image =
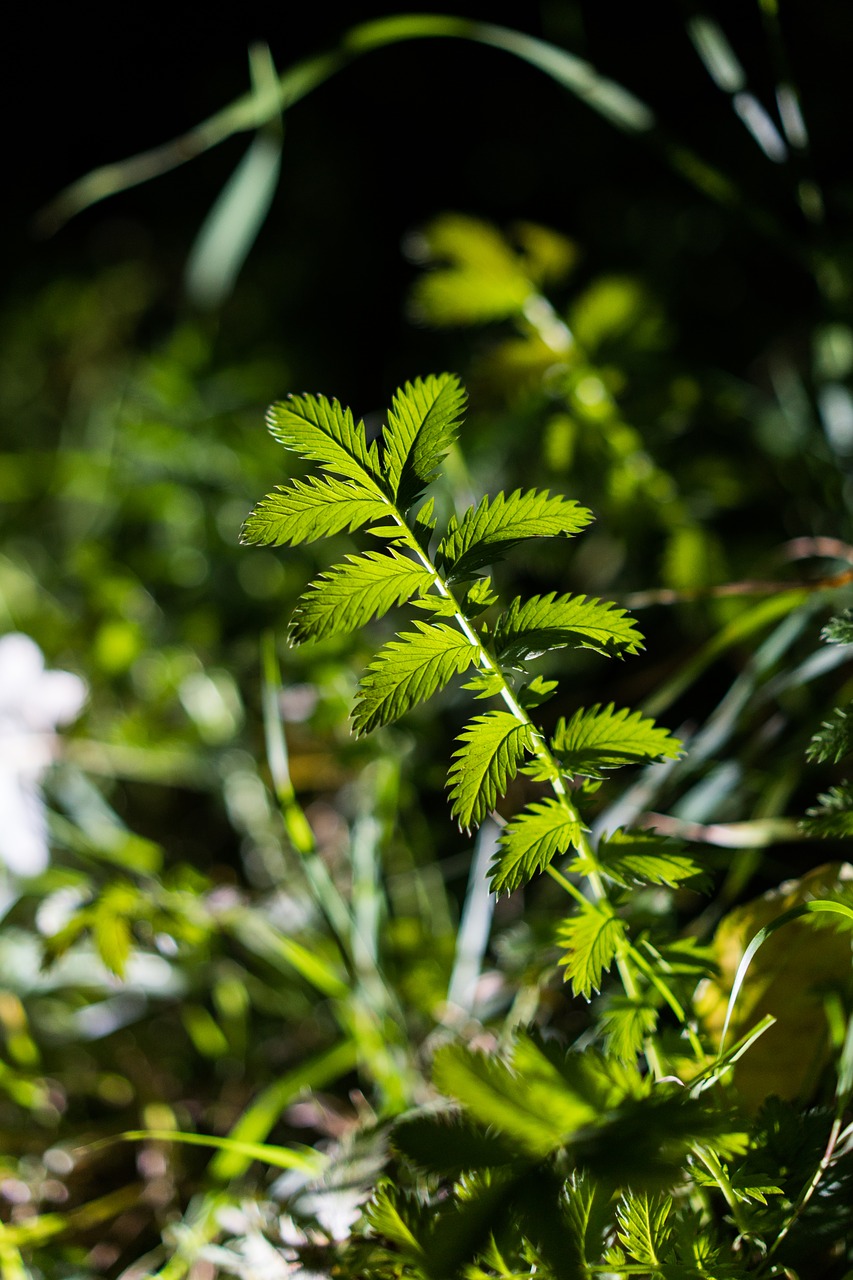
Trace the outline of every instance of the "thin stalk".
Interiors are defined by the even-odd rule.
[[[697,1144],[693,1149],[693,1153],[708,1170],[724,1197],[740,1234],[746,1239],[750,1238],[749,1228],[742,1216],[741,1207],[728,1176],[720,1161],[714,1152]]]
[[[790,1215],[772,1244],[768,1250],[768,1258],[775,1252],[796,1223],[814,1194],[822,1178],[832,1162],[842,1127],[843,1120],[839,1114],[834,1120],[823,1155],[813,1175],[801,1192],[793,1206]]]
[[[500,695],[509,712],[529,730],[532,752],[544,766],[549,783],[557,799],[579,831],[576,848],[591,869],[585,874],[594,902],[609,901],[595,853],[584,830],[579,811],[571,799],[559,765],[538,726],[534,724],[509,685],[499,664],[484,645],[464,613],[452,589],[410,529],[402,513],[389,501],[393,518],[400,529],[402,538],[431,576],[438,594],[452,605],[454,621],[475,650],[477,664],[485,674],[498,677],[500,684]],[[640,990],[633,972],[627,943],[622,943],[616,958],[616,966],[626,994],[630,999],[639,1000]],[[649,1067],[658,1078],[666,1073],[656,1046],[650,1039],[645,1047]],[[587,898],[549,866],[548,871],[573,897],[585,904]]]

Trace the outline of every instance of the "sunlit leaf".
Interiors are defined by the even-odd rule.
[[[395,395],[383,437],[386,474],[394,498],[401,510],[407,510],[427,485],[455,439],[467,398],[457,378],[447,373],[408,383]]]
[[[602,776],[602,771],[630,764],[648,763],[663,758],[677,758],[681,753],[681,744],[664,729],[656,727],[654,721],[626,709],[615,710],[613,703],[605,707],[596,705],[589,709],[580,709],[567,721],[561,718],[556,727],[552,740],[552,749],[568,772],[593,777]]]
[[[490,884],[494,893],[511,892],[527,882],[550,863],[557,854],[564,853],[578,841],[582,828],[575,815],[557,800],[547,799],[540,802],[532,802],[505,827],[501,834],[498,851],[490,869]]]
[[[419,563],[392,549],[387,553],[369,552],[359,556],[351,556],[315,579],[297,603],[291,619],[290,634],[295,643],[322,639],[335,634],[352,631],[416,594],[427,592],[434,582],[433,575]]]
[[[546,651],[568,646],[588,647],[605,654],[622,651],[633,655],[642,647],[642,636],[627,612],[613,604],[581,596],[559,595],[553,592],[544,596],[536,596],[524,601],[518,598],[495,621],[493,633],[494,649],[503,663],[518,662]]]
[[[296,479],[286,488],[281,488],[269,494],[258,503],[243,525],[241,540],[244,544],[271,545],[295,545],[316,540],[343,531],[351,531],[387,517],[389,509],[387,503],[381,496],[368,492],[353,482],[333,477],[321,479],[310,477],[305,481]]]
[[[459,735],[460,748],[455,752],[448,776],[453,815],[464,829],[479,825],[494,808],[498,798],[505,794],[509,781],[515,776],[519,763],[531,747],[531,726],[508,712],[494,710],[474,718]]]
[[[469,509],[460,520],[452,516],[446,533],[436,552],[436,564],[452,580],[463,579],[482,567],[498,560],[513,546],[522,540],[535,537],[571,536],[585,527],[592,519],[591,513],[574,501],[545,491],[530,490],[526,491],[516,490],[508,496],[500,493],[493,498],[486,497],[475,507]]]
[[[602,977],[611,967],[625,937],[625,927],[621,920],[604,907],[590,903],[562,925],[558,932],[558,940],[567,952],[559,963],[565,966],[567,979],[571,981],[574,993],[588,999],[596,991],[600,990]]]
[[[446,685],[454,675],[462,672],[476,660],[477,650],[461,632],[442,623],[428,624],[415,620],[416,631],[404,633],[384,646],[370,664],[360,682],[358,696],[353,712],[354,730],[360,735],[396,719]]]

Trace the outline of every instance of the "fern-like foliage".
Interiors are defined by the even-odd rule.
[[[437,530],[432,499],[425,494],[458,431],[466,394],[453,374],[410,381],[395,394],[381,438],[368,442],[363,424],[334,400],[301,394],[271,408],[269,430],[287,449],[318,466],[320,475],[295,480],[263,498],[245,522],[244,542],[287,546],[359,527],[386,545],[350,556],[316,576],[299,599],[289,628],[292,643],[320,640],[361,627],[399,605],[415,606],[420,614],[377,650],[360,679],[352,723],[358,735],[387,725],[425,702],[460,675],[476,698],[497,703],[469,721],[459,734],[448,777],[452,813],[462,828],[473,828],[503,804],[511,782],[520,771],[549,788],[505,821],[489,879],[494,892],[513,892],[565,854],[577,874],[588,877],[595,900],[603,897],[603,876],[621,885],[678,884],[698,870],[688,857],[637,836],[634,845],[616,848],[617,836],[595,853],[576,800],[575,777],[598,779],[614,768],[676,757],[681,747],[668,731],[638,713],[598,705],[559,720],[550,742],[531,716],[558,686],[528,668],[538,654],[570,646],[610,655],[632,655],[642,648],[642,634],[624,609],[598,599],[555,593],[512,600],[503,608],[486,569],[515,545],[534,538],[571,538],[590,524],[592,513],[573,499],[537,489],[487,496]],[[623,923],[605,903],[592,901],[567,924],[562,935],[567,976],[578,994],[588,998],[627,945]]]
[[[808,835],[826,838],[848,838],[853,832],[853,784],[845,780],[818,796],[816,805],[809,809],[800,826]],[[851,704],[833,708],[830,716],[813,736],[806,752],[807,758],[813,762],[836,764],[853,753],[853,716]],[[853,610],[848,609],[830,619],[821,632],[822,638],[828,643],[847,646],[853,644]]]

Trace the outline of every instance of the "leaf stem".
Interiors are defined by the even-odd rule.
[[[579,830],[576,847],[590,869],[586,875],[592,899],[596,902],[607,901],[607,893],[595,853],[584,830],[580,814],[570,797],[560,767],[538,726],[533,723],[509,684],[500,665],[489,652],[467,618],[452,589],[410,529],[403,514],[391,503],[394,521],[401,529],[401,537],[431,575],[437,592],[452,605],[455,623],[477,652],[477,663],[484,673],[498,677],[500,684],[500,695],[509,712],[529,729],[532,752],[545,767],[549,783],[557,799]],[[637,1001],[641,993],[631,966],[630,945],[623,941],[616,956],[616,965],[626,996]],[[667,1074],[656,1046],[650,1038],[646,1044],[646,1056],[651,1070],[657,1078]],[[587,897],[549,864],[548,872],[580,905],[587,902]]]

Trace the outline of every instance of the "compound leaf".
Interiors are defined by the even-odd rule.
[[[602,771],[628,764],[648,763],[663,758],[678,758],[682,745],[665,729],[656,727],[653,720],[626,709],[616,711],[612,703],[603,708],[598,704],[589,709],[578,709],[568,722],[561,717],[552,740],[552,748],[568,772],[591,777],[602,777]]]
[[[394,499],[402,512],[408,509],[430,481],[454,440],[466,400],[465,392],[454,375],[445,374],[407,383],[394,397],[383,436],[385,471]]]
[[[602,976],[612,966],[625,935],[623,922],[603,906],[590,903],[563,924],[558,931],[558,940],[566,949],[566,954],[559,963],[566,968],[566,978],[571,981],[574,993],[589,999],[593,992],[600,990]]]
[[[493,710],[474,718],[459,736],[460,747],[454,754],[448,777],[453,815],[464,829],[479,825],[494,808],[498,797],[505,794],[508,783],[516,774],[520,761],[531,746],[531,726],[505,711]]]
[[[642,635],[626,612],[614,604],[584,597],[551,593],[544,596],[535,596],[523,602],[519,597],[496,619],[493,635],[495,651],[502,662],[517,662],[550,650],[572,645],[594,649],[605,654],[620,650],[634,655],[642,646]]]
[[[555,800],[547,799],[529,805],[505,827],[501,835],[498,850],[489,872],[491,890],[496,893],[511,892],[529,881],[537,872],[543,870],[557,854],[565,852],[579,839],[582,829],[580,824],[565,807]]]
[[[591,512],[574,501],[545,491],[529,490],[516,490],[507,497],[501,492],[493,499],[486,497],[475,507],[469,508],[460,520],[453,516],[436,552],[436,563],[451,581],[472,576],[481,567],[499,560],[506,551],[518,542],[531,537],[571,536],[586,526],[592,519]]]
[[[383,647],[369,666],[361,680],[353,715],[354,731],[360,735],[393,721],[446,685],[454,675],[463,671],[476,660],[477,650],[461,632],[443,623],[426,623],[416,620],[414,632],[403,633]]]
[[[323,396],[296,395],[271,406],[267,413],[267,423],[270,433],[285,446],[305,458],[319,463],[325,469],[354,481],[372,493],[383,494],[380,464],[376,444],[367,445],[363,422],[355,423],[351,410]]]
[[[241,535],[241,543],[259,545],[295,545],[346,531],[350,531],[388,516],[388,502],[379,495],[366,490],[353,482],[331,477],[320,479],[309,477],[306,481],[293,480],[287,488],[280,487],[266,496],[257,504],[244,523]]]
[[[427,591],[434,582],[433,575],[418,563],[392,549],[389,553],[370,552],[357,556],[352,556],[319,576],[297,602],[290,624],[291,639],[297,644],[353,630],[415,595]]]

